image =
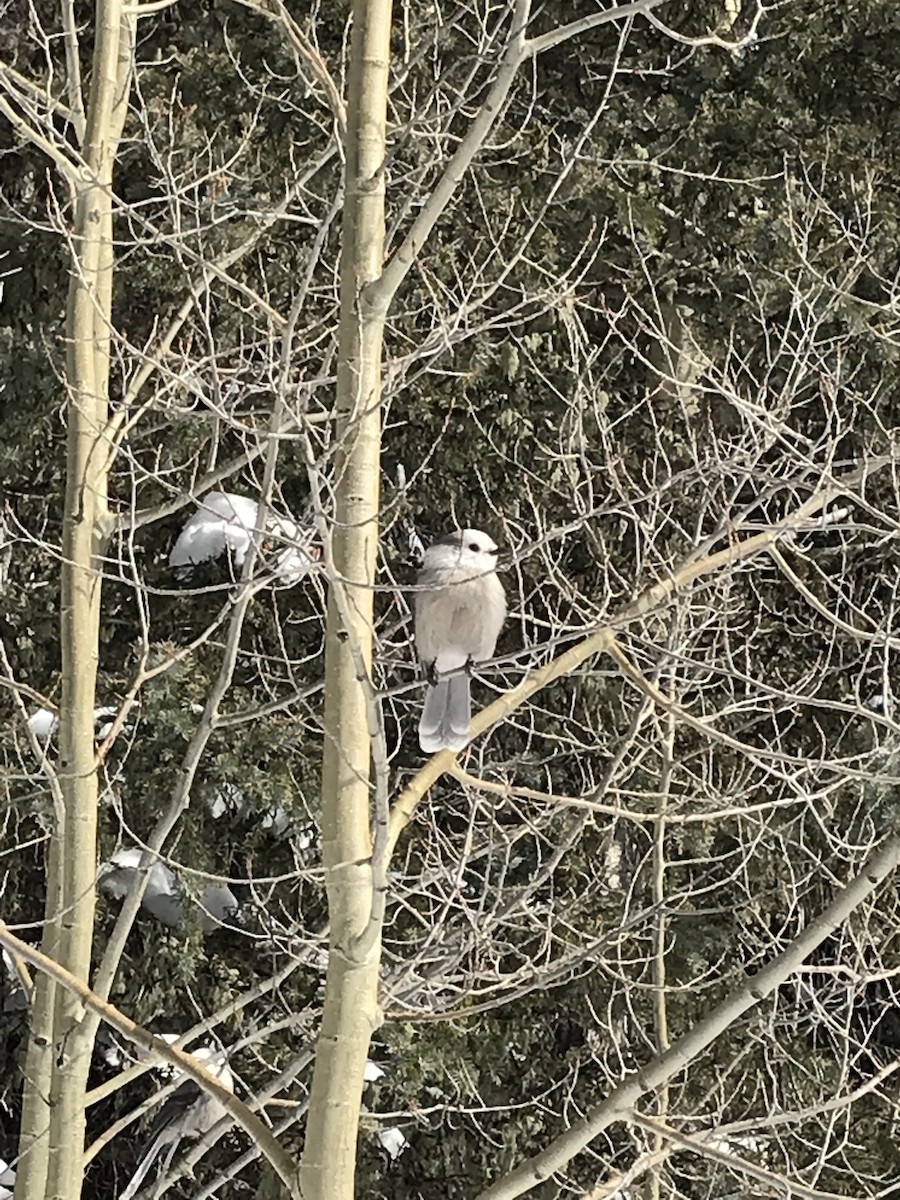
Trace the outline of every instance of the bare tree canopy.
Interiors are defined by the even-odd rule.
[[[22,1200],[118,1197],[163,1129],[166,1141],[128,1195],[393,1200],[847,1198],[900,1195],[895,1133],[900,1035],[897,867],[900,745],[894,688],[898,617],[900,14],[890,0],[660,0],[400,6],[381,0],[301,7],[276,0],[7,2],[0,25],[0,413],[0,753],[2,760],[0,1183]],[[415,651],[413,626],[431,544],[465,529],[493,548],[509,611],[497,642],[491,613],[466,662]],[[472,695],[470,728],[424,756],[418,731],[427,689]]]

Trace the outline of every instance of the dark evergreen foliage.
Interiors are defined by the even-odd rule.
[[[767,13],[756,41],[738,50],[683,44],[638,19],[625,39],[612,23],[556,47],[521,74],[501,123],[410,273],[389,316],[385,375],[384,526],[376,681],[383,689],[391,783],[398,791],[422,763],[414,738],[419,692],[398,531],[411,518],[427,538],[458,523],[488,529],[512,551],[505,577],[513,613],[475,699],[485,702],[679,568],[792,514],[823,481],[871,463],[872,474],[832,501],[847,514],[781,540],[781,562],[755,558],[695,581],[618,632],[629,658],[677,708],[671,726],[606,656],[591,660],[478,741],[465,766],[497,787],[482,793],[445,777],[418,810],[394,861],[377,1057],[388,1072],[366,1091],[358,1194],[388,1200],[462,1200],[543,1146],[792,939],[897,823],[895,730],[889,709],[897,645],[896,466],[875,473],[878,457],[895,453],[900,199],[900,14],[889,0],[793,1]],[[223,657],[236,573],[224,558],[177,582],[166,561],[200,477],[261,445],[277,396],[295,416],[281,442],[275,501],[299,516],[310,503],[310,480],[333,477],[329,423],[338,305],[340,159],[319,90],[275,26],[236,4],[175,6],[141,22],[138,83],[119,172],[112,408],[144,413],[123,439],[110,487],[122,530],[109,545],[101,638],[102,704],[119,704],[139,671],[173,660],[147,683],[105,762],[101,856],[145,839],[167,805]],[[194,916],[178,930],[138,917],[112,1000],[137,1020],[179,1032],[220,1011],[296,959],[293,974],[217,1024],[243,1088],[260,1090],[312,1043],[321,999],[321,937],[327,914],[316,848],[323,634],[320,586],[262,590],[250,606],[226,699],[167,854],[191,897],[211,878],[230,880],[241,906],[231,926],[203,935]],[[759,1128],[723,1134],[738,1155],[827,1191],[879,1194],[897,1179],[891,1076],[822,1123],[821,1105],[861,1087],[896,1057],[897,911],[892,887],[842,931],[796,983],[747,1016],[669,1087],[665,1119],[691,1133],[758,1118]],[[0,635],[29,712],[59,695],[59,551],[64,462],[65,189],[43,159],[0,122],[0,270],[3,274],[0,481],[7,529]],[[395,252],[485,94],[494,49],[474,10],[441,21],[409,9],[396,29],[388,172],[389,253]],[[50,796],[8,686],[0,690],[4,800],[3,920],[37,939]],[[638,1134],[619,1125],[534,1196],[583,1195],[640,1155]],[[752,1186],[717,1160],[678,1150],[662,1168],[662,1196],[726,1198]],[[5,1000],[1,1014],[0,1157],[14,1157],[24,1013]],[[0,52],[20,73],[43,79],[47,59],[27,35],[29,6],[10,2]],[[124,1134],[90,1165],[85,1196],[111,1196],[139,1154],[139,1138]],[[346,5],[300,19],[342,86]],[[658,10],[687,39],[718,28],[724,5],[679,3]],[[127,392],[193,286],[198,299],[146,389]],[[88,1114],[91,1141],[136,1103],[138,1088],[106,1099]],[[273,311],[283,316],[305,296],[286,373]],[[257,497],[263,460],[255,455],[221,486]],[[231,1133],[199,1168],[205,1180],[246,1147]],[[393,1123],[410,1144],[392,1161],[372,1134]],[[535,17],[538,33],[583,14],[552,2]],[[118,906],[98,899],[97,956],[102,956]],[[186,505],[132,530],[126,519],[182,497]],[[251,1165],[228,1195],[252,1194],[261,1170]],[[659,962],[664,960],[668,1034],[659,1027]],[[36,19],[56,30],[55,9],[38,4]],[[774,1111],[809,1114],[768,1127]],[[302,1103],[305,1072],[285,1093]],[[698,370],[679,377],[682,347]],[[200,286],[202,264],[227,263]],[[748,13],[720,37],[740,38]],[[299,1152],[302,1120],[285,1138]]]

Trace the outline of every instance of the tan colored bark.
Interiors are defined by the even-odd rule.
[[[373,907],[370,826],[371,753],[367,699],[357,671],[368,670],[372,660],[374,583],[378,533],[381,416],[380,411],[383,308],[372,309],[363,299],[363,287],[381,274],[384,236],[384,159],[391,0],[355,0],[348,102],[336,433],[340,448],[336,463],[337,490],[330,565],[337,579],[329,599],[325,667],[325,748],[323,768],[322,833],[330,916],[330,954],[322,1028],[318,1045],[301,1179],[304,1200],[349,1200],[353,1196],[357,1138],[364,1069],[371,1033],[379,1022],[377,1000],[380,937],[358,941],[367,928]]]
[[[113,265],[111,185],[116,154],[126,115],[134,46],[133,20],[125,14],[120,0],[99,3],[82,167],[74,181],[73,262],[67,309],[67,467],[62,539],[61,624],[62,691],[60,713],[58,773],[62,811],[57,811],[48,863],[48,895],[44,950],[76,978],[87,981],[90,965],[94,916],[98,785],[94,744],[94,718],[101,592],[100,552],[107,523],[108,455],[103,441],[107,419]],[[41,976],[36,984],[36,1001],[25,1074],[29,1077],[22,1123],[22,1151],[28,1151],[17,1178],[16,1200],[45,1197],[74,1200],[81,1192],[81,1173],[72,1166],[80,1162],[84,1139],[84,1095],[92,1048],[92,1030],[83,1025],[84,1012],[78,998]]]
[[[341,315],[337,402],[336,496],[331,568],[334,575],[327,621],[322,831],[331,924],[330,954],[322,1028],[318,1046],[301,1177],[303,1200],[351,1200],[364,1066],[370,1035],[378,1023],[377,990],[383,895],[378,895],[399,826],[386,827],[378,855],[378,878],[373,880],[370,835],[372,714],[362,677],[371,663],[380,445],[380,370],[384,319],[393,297],[502,112],[516,75],[529,57],[586,28],[614,19],[609,12],[564,28],[553,43],[525,39],[531,0],[518,0],[510,17],[509,41],[483,105],[401,245],[382,270],[384,226],[384,136],[389,45],[390,3],[386,0],[355,0],[347,115],[345,208],[341,270]],[[654,6],[662,0],[643,0],[620,11],[623,17]]]
[[[38,1200],[45,1192],[49,1159],[49,1130],[50,1113],[48,1101],[53,1071],[53,1051],[52,1036],[56,986],[51,978],[38,974],[34,979],[31,1018],[24,1070],[22,1119],[20,1127],[15,1194],[15,1200]],[[47,956],[56,959],[58,955],[59,930],[56,915],[62,911],[58,882],[61,876],[58,860],[62,839],[51,838],[47,854],[47,890],[45,898],[45,922],[42,946]]]

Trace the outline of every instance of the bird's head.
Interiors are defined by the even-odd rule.
[[[425,565],[444,565],[450,563],[486,572],[496,569],[498,546],[488,534],[476,529],[455,530],[431,544],[425,554]]]

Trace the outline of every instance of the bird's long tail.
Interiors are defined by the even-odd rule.
[[[419,725],[419,740],[422,751],[427,754],[435,753],[442,749],[461,750],[468,742],[471,717],[470,680],[466,674],[458,674],[439,681],[437,685],[427,687],[423,710]]]
[[[166,1142],[164,1130],[151,1144],[137,1168],[126,1188],[119,1196],[119,1200],[132,1200],[138,1191],[143,1181]]]

